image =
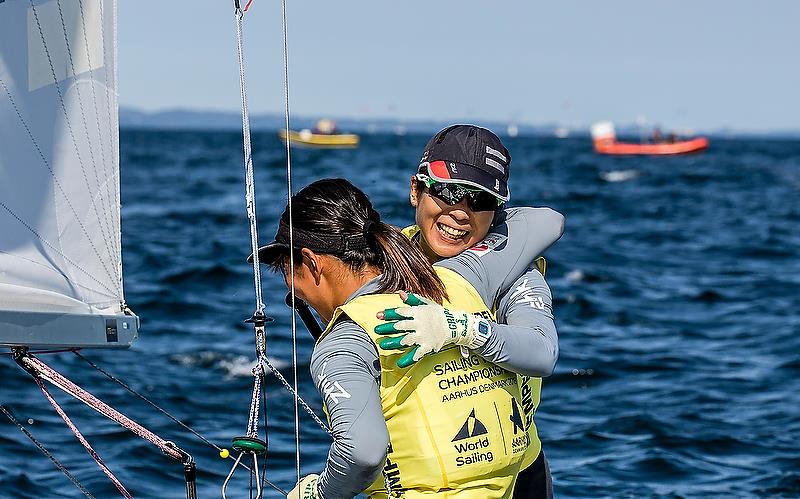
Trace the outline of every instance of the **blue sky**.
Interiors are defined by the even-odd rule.
[[[553,122],[582,127],[602,119],[631,124],[638,118],[667,127],[705,129],[729,127],[739,130],[800,130],[800,0],[741,1],[729,0],[646,2],[640,0],[536,2],[529,1],[409,0],[403,2],[288,0],[290,100],[293,115],[452,120],[497,120],[537,124]],[[169,2],[150,0],[119,0],[119,88],[121,105],[147,110],[186,109],[238,111],[239,101],[232,0],[200,0]],[[278,0],[255,0],[245,19],[245,48],[251,113],[283,112],[283,78],[281,8]]]

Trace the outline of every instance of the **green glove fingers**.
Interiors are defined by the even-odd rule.
[[[403,301],[405,303],[412,306],[416,306],[425,305],[426,303],[412,293],[407,293],[407,299]]]
[[[394,321],[407,319],[411,318],[402,315],[398,312],[399,308],[400,307],[396,308],[384,309],[384,320],[389,321]]]
[[[419,346],[415,346],[397,360],[396,365],[401,368],[405,368],[415,363],[414,356]]]
[[[374,332],[377,334],[388,335],[400,333],[405,333],[406,331],[396,329],[395,324],[396,326],[397,322],[386,322],[377,325],[374,329]]]
[[[386,350],[391,350],[404,349],[408,346],[401,344],[402,339],[407,335],[404,334],[399,336],[388,338],[382,339],[379,343],[380,348]]]

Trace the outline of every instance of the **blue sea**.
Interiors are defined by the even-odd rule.
[[[602,157],[594,154],[587,138],[519,137],[504,139],[513,156],[511,186],[513,205],[550,206],[566,215],[566,235],[547,253],[561,352],[555,375],[545,380],[536,422],[551,465],[557,497],[799,497],[800,489],[800,141],[713,138],[706,153],[679,157]],[[251,249],[244,200],[241,133],[122,130],[121,141],[122,225],[126,300],[142,320],[141,337],[128,352],[87,351],[83,354],[221,447],[245,432],[252,386],[253,334],[244,321],[256,309],[252,268],[244,261]],[[407,186],[427,136],[366,135],[355,150],[293,150],[294,189],[322,177],[343,176],[367,191],[384,219],[400,226],[412,222]],[[109,466],[136,497],[177,498],[184,496],[182,469],[150,445],[53,388],[55,395]],[[97,498],[119,495],[51,408],[29,376],[4,355],[0,359],[0,400]],[[199,497],[216,497],[233,461],[220,459],[216,451],[70,353],[41,355],[50,365],[160,435],[188,450],[198,463]],[[0,417],[0,497],[19,498],[80,497],[81,493],[6,417]],[[270,241],[286,201],[285,150],[273,132],[253,135],[260,241]],[[266,385],[269,448],[266,476],[280,488],[291,489],[295,480],[294,417],[292,397],[273,375]],[[263,274],[267,313],[276,319],[268,329],[268,357],[291,380],[291,316],[283,301],[285,286],[275,274]],[[305,413],[300,413],[301,473],[320,472],[331,440]],[[321,403],[307,371],[313,340],[298,325],[300,394],[321,414]],[[228,497],[249,497],[250,479],[242,470],[235,477]],[[281,497],[270,486],[265,497]]]

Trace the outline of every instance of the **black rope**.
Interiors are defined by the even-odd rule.
[[[91,366],[112,380],[119,384],[131,393],[135,395],[166,416],[202,440],[202,441],[220,451],[224,450],[209,440],[198,432],[181,421],[153,402],[145,396],[139,393],[122,381],[104,370],[78,352],[73,350],[74,354],[86,362]]]
[[[149,399],[132,388],[121,380],[104,370],[75,350],[73,353],[110,379],[141,399],[179,425],[189,431],[208,445],[214,448],[218,451],[222,451],[223,449],[195,430],[184,423]],[[285,491],[269,480],[264,477],[264,483],[268,484],[277,491],[285,494]],[[243,463],[239,464],[252,473],[252,469]],[[232,455],[228,459],[234,459]]]
[[[81,490],[84,495],[90,499],[94,499],[94,496],[79,482],[75,476],[71,474],[69,470],[61,463],[18,421],[4,405],[0,405],[0,409],[18,428],[26,437],[30,439],[32,443],[54,463],[59,470],[63,472],[68,479],[77,487]]]

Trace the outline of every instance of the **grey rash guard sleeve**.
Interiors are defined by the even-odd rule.
[[[318,482],[318,494],[324,499],[351,498],[362,492],[378,477],[385,463],[389,441],[389,435],[383,415],[379,394],[380,370],[376,348],[365,331],[350,320],[342,320],[316,345],[311,360],[311,374],[327,408],[333,440],[324,469]]]
[[[530,268],[531,262],[558,240],[563,233],[564,216],[548,208],[512,208],[505,211],[494,224],[483,243],[455,257],[443,260],[436,264],[454,270],[473,285],[488,306],[497,305],[497,322],[492,324],[492,334],[484,345],[474,350],[480,356],[513,372],[530,376],[549,376],[552,372],[558,356],[558,338],[552,312],[552,296],[544,278],[535,268]]]

